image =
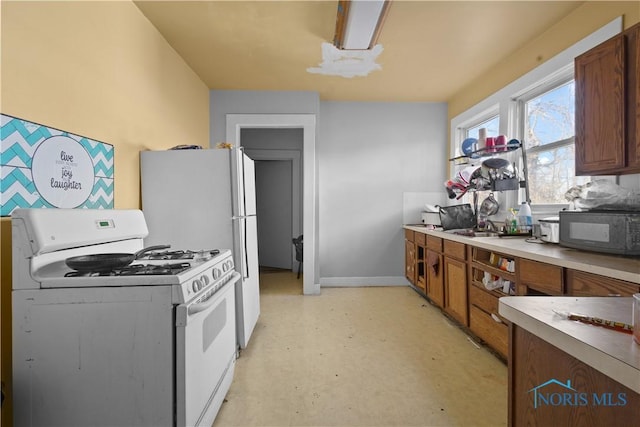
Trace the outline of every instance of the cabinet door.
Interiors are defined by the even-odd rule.
[[[444,307],[444,284],[443,257],[440,253],[427,249],[426,254],[427,286],[427,295],[432,302],[442,308]]]
[[[415,252],[415,243],[406,239],[405,244],[405,275],[411,284],[415,285],[416,281],[415,270],[416,261]]]
[[[625,167],[625,145],[624,114],[625,100],[624,35],[619,35],[601,44],[576,58],[575,63],[575,171],[576,175],[599,175],[619,171]]]
[[[467,266],[466,262],[444,256],[444,263],[445,300],[445,311],[455,318],[459,322],[464,326],[468,326],[467,285]]]
[[[627,126],[628,164],[630,168],[636,171],[640,171],[640,23],[635,25],[626,32],[627,50],[627,64],[628,68],[627,79],[627,92],[628,96],[627,105]]]

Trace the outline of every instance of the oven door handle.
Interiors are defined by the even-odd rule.
[[[208,299],[200,303],[196,303],[188,306],[187,312],[189,316],[194,315],[200,312],[205,311],[215,303],[216,299],[217,292],[212,294]],[[223,287],[230,283],[234,283],[240,278],[240,274],[238,272],[234,272],[227,283]],[[221,287],[218,292],[222,290]]]

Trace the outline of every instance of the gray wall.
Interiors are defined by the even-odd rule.
[[[317,114],[316,164],[318,192],[317,209],[318,220],[317,239],[317,275],[322,285],[365,285],[406,284],[404,277],[404,237],[402,228],[403,220],[404,198],[407,192],[417,193],[430,192],[444,193],[447,165],[447,106],[443,103],[384,103],[320,102],[317,94],[308,92],[271,92],[211,91],[211,146],[225,139],[226,114]]]
[[[303,134],[302,129],[291,128],[273,129],[246,128],[241,130],[242,141],[242,146],[248,149],[265,149],[292,150],[303,151]]]
[[[226,114],[314,114],[319,115],[319,95],[314,92],[285,92],[263,91],[244,91],[214,90],[210,93],[210,103],[211,133],[210,146],[214,147],[217,143],[226,141]]]
[[[404,284],[404,235],[401,227],[403,222],[403,194],[407,192],[444,192],[447,161],[446,152],[447,108],[445,103],[383,103],[321,102],[319,140],[316,151],[319,168],[319,224],[320,234],[319,251],[321,285],[354,284]]]

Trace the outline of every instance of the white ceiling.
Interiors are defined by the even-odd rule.
[[[317,67],[323,62],[322,45],[333,41],[338,1],[330,1],[221,1],[144,1],[134,3],[210,89],[245,90],[311,91],[318,92],[322,100],[375,101],[409,101],[432,102],[446,101],[459,90],[528,42],[542,33],[584,2],[576,1],[393,1],[378,41],[383,52],[375,59],[380,68],[363,77],[345,77],[311,73],[307,69]]]

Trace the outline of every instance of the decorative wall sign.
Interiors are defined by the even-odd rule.
[[[0,216],[9,216],[14,209],[19,207],[38,208],[113,208],[114,169],[113,162],[114,149],[112,145],[2,114],[0,120]]]

